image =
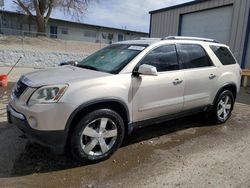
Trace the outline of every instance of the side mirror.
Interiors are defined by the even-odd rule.
[[[144,64],[140,66],[139,65],[138,73],[144,75],[151,75],[156,76],[158,75],[156,67],[152,66],[153,65]]]

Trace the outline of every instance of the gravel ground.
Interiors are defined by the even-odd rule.
[[[47,149],[39,146],[30,144],[13,125],[9,125],[6,121],[5,106],[8,102],[9,92],[13,84],[10,84],[7,93],[0,87],[0,187],[109,187],[250,187],[250,165],[249,161],[250,155],[250,103],[248,103],[250,97],[246,90],[241,91],[239,100],[249,104],[236,103],[232,116],[228,122],[222,125],[210,125],[202,115],[197,115],[177,120],[169,121],[165,123],[138,130],[126,139],[122,147],[109,159],[101,163],[90,165],[81,165],[71,160],[70,156],[59,156],[51,154]]]
[[[106,44],[102,44],[90,42],[82,41],[64,40],[58,39],[54,39],[43,37],[38,37],[34,38],[30,37],[25,37],[23,38],[15,36],[6,36],[0,35],[0,66],[10,66],[14,64],[21,56],[22,58],[19,65],[33,67],[43,67],[54,66],[63,61],[77,60],[81,60],[90,54],[108,45]],[[1,69],[0,72],[1,75]]]

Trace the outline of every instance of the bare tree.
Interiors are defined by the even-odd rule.
[[[54,8],[57,8],[64,11],[64,13],[73,16],[73,17],[78,19],[86,10],[90,2],[90,0],[14,0],[13,2],[16,4],[21,11],[34,19],[37,25],[37,29],[38,33],[45,33],[46,31],[46,27],[49,19]]]

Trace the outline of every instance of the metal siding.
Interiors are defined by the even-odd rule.
[[[163,23],[161,29],[160,33],[162,33],[159,35],[163,35],[165,29],[164,24],[165,26],[164,22],[165,18],[165,14],[161,14],[161,23]]]
[[[239,61],[241,56],[242,56],[243,51],[242,50],[244,49],[241,49],[242,41],[242,36],[244,32],[243,28],[244,26],[244,18],[246,5],[245,0],[239,0],[241,1],[237,0],[239,1],[234,2],[239,4],[239,13],[237,19],[237,28],[235,37],[234,52],[237,60]]]
[[[169,33],[168,31],[169,35],[172,35],[172,28],[174,28],[170,26],[173,25],[173,19],[172,12],[174,11],[170,11],[169,14],[169,25],[168,29]]]
[[[164,29],[165,27],[164,32],[162,36],[163,38],[165,33],[170,33],[170,29],[169,25],[170,27],[169,21],[170,23],[170,16],[169,12],[166,12],[166,19],[167,17],[166,22],[166,27],[165,25]]]
[[[250,11],[249,13],[250,9],[250,1],[247,1],[246,7],[248,8],[246,20],[246,25],[247,25],[245,30],[244,45],[243,49],[242,66],[243,68],[247,68],[250,69]]]
[[[246,51],[247,49],[245,62],[245,67],[244,68],[250,69],[250,32],[248,33],[249,37],[248,44]]]
[[[174,21],[174,11],[171,11],[170,14],[170,25],[173,25]],[[170,35],[173,35],[173,27],[169,27],[170,29]]]
[[[159,14],[157,18],[158,18],[158,23],[157,21],[158,25],[160,23],[162,23],[162,14]],[[162,27],[159,27],[158,30],[159,35],[161,35],[161,33]]]
[[[154,16],[155,28],[154,26],[155,30],[155,34],[154,32],[156,38],[157,37],[159,36],[159,27],[161,27],[161,24],[159,24],[159,15],[161,14],[157,13],[159,14],[155,14]]]
[[[236,12],[234,13],[238,16],[234,19],[236,19],[237,24],[231,28],[234,28],[236,26],[235,35],[231,37],[235,38],[234,39],[233,48],[234,49],[233,51],[235,56],[237,60],[239,60],[241,52],[240,51],[240,43],[239,39],[243,36],[239,36],[242,32],[242,16],[241,9],[242,11],[242,2],[244,1],[240,0],[235,2],[235,6],[238,8],[238,12]]]
[[[240,58],[239,56],[240,60],[243,55],[244,51],[244,46],[245,40],[248,34],[246,33],[248,21],[248,12],[250,8],[249,4],[246,2],[250,2],[248,0],[244,0],[243,4],[242,2],[243,6],[242,6],[244,10],[243,18],[241,24],[242,22],[242,31],[240,37],[240,46],[239,44],[240,49],[239,47],[240,52],[240,56]],[[242,9],[241,12],[243,11]]]
[[[174,16],[175,20],[174,21],[174,25],[175,25],[177,26],[172,28],[174,28],[173,35],[176,35],[174,34],[178,35],[179,30],[180,16],[179,17],[180,13],[180,9],[178,9],[178,10],[174,12]]]
[[[236,52],[235,45],[237,33],[238,25],[239,21],[238,23],[238,19],[240,12],[240,6],[239,1],[236,0],[235,4],[234,2],[233,18],[232,23],[231,34],[229,46],[230,46],[232,51],[235,52]]]

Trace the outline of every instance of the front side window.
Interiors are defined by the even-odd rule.
[[[133,59],[147,47],[147,45],[125,44],[114,44],[100,50],[93,54],[89,56],[85,59],[78,63],[78,66],[84,68],[100,71],[105,72],[116,74],[118,73]]]
[[[166,45],[157,48],[148,53],[145,57],[141,62],[140,65],[145,64],[151,65],[155,67],[156,67],[157,71],[160,72],[168,71],[177,70],[179,69],[179,65],[175,45]]]
[[[209,57],[205,51],[202,46],[195,44],[179,44],[179,48],[180,56],[182,64],[182,68],[184,69],[197,68],[204,67],[213,66],[213,64]]]
[[[225,47],[217,46],[210,46],[210,47],[218,58],[223,65],[229,65],[236,64],[236,62],[230,51]]]

